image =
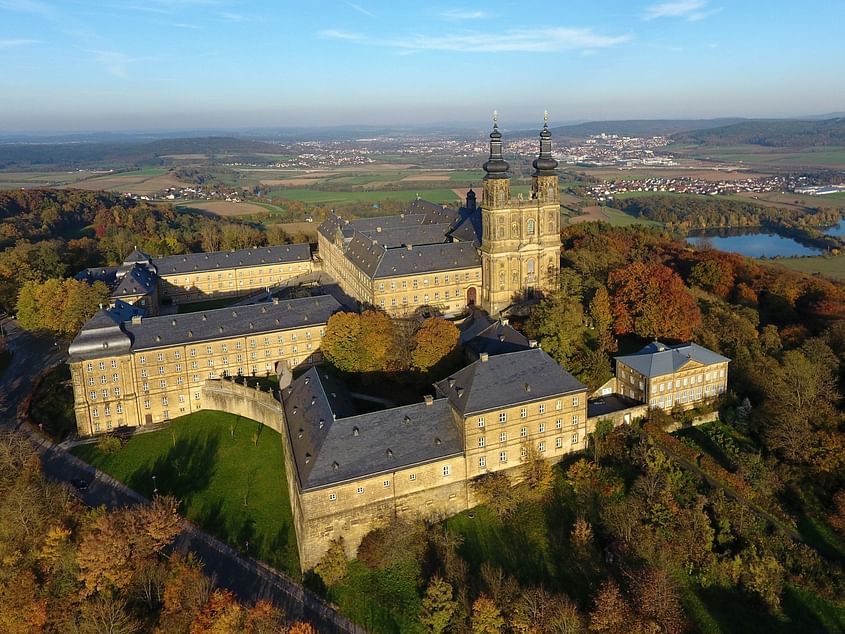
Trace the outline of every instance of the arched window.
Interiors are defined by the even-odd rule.
[[[535,233],[535,222],[532,218],[527,221],[527,235],[534,235]]]
[[[535,272],[535,262],[532,258],[527,261],[527,274],[532,276]]]

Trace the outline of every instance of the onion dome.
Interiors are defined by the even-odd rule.
[[[494,122],[493,129],[490,135],[490,153],[488,161],[483,164],[483,168],[486,173],[485,179],[502,178],[507,178],[507,173],[509,170],[509,164],[504,160],[502,150],[502,136],[498,129],[497,122],[497,116],[494,111]]]
[[[533,175],[537,176],[548,175],[553,175],[554,171],[558,167],[558,163],[552,155],[551,146],[551,134],[548,128],[548,114],[544,114],[544,125],[540,135],[540,153],[537,159],[533,160],[533,166],[535,170]]]

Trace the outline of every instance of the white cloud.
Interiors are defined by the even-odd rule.
[[[677,0],[653,5],[646,8],[644,18],[646,20],[651,20],[668,17],[684,18],[689,21],[699,21],[719,10],[704,10],[707,4],[707,0]]]
[[[481,33],[477,32],[449,35],[428,36],[420,34],[399,39],[378,40],[367,38],[359,34],[330,30],[320,32],[321,36],[333,39],[346,40],[367,44],[397,49],[402,52],[443,51],[476,53],[483,52],[525,52],[544,53],[574,50],[594,50],[612,47],[628,42],[632,39],[630,35],[610,36],[598,34],[589,29],[581,29],[559,27],[546,29],[524,30],[512,30],[500,33]]]
[[[0,39],[0,49],[5,49],[42,43],[42,40],[24,39]]]
[[[362,35],[355,33],[332,29],[328,29],[320,32],[319,35],[324,38],[331,39],[351,41],[360,41],[364,39]]]
[[[444,20],[451,21],[478,20],[490,17],[488,13],[480,10],[473,10],[451,9],[440,13],[439,17]]]
[[[369,17],[376,17],[375,14],[358,4],[344,0],[345,4],[354,10],[360,13]]]

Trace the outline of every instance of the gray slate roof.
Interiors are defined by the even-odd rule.
[[[306,326],[325,324],[331,315],[340,310],[341,306],[333,297],[327,295],[282,301],[277,304],[269,303],[234,307],[168,316],[155,317],[143,319],[140,324],[125,323],[124,328],[133,340],[133,350],[153,349],[184,343],[199,342],[231,337],[242,336]]]
[[[469,340],[464,345],[477,355],[484,353],[491,355],[505,354],[530,349],[530,344],[528,338],[510,326],[502,324],[501,321],[496,321]]]
[[[443,244],[415,246],[411,249],[403,248],[388,249],[380,261],[374,277],[383,278],[404,275],[417,274],[480,267],[481,259],[475,246],[467,243],[443,243]]]
[[[119,282],[110,295],[115,298],[119,298],[124,296],[147,295],[154,293],[158,284],[159,279],[155,272],[140,263],[136,263],[123,274]]]
[[[267,303],[168,316],[144,318],[138,323],[131,323],[132,315],[142,315],[143,311],[119,302],[112,308],[101,310],[85,323],[70,347],[69,352],[72,358],[94,358],[114,355],[123,352],[153,349],[181,344],[202,342],[307,326],[325,324],[330,316],[341,309],[341,305],[331,296],[318,296],[271,303]]]
[[[168,256],[154,259],[154,263],[160,276],[174,275],[215,270],[236,267],[247,267],[278,263],[305,262],[311,261],[310,248],[308,244],[287,244],[281,245],[244,249],[232,251],[221,251],[205,253],[191,253],[180,255]]]
[[[308,490],[427,463],[463,453],[460,433],[447,399],[437,399],[430,405],[421,403],[353,416],[343,416],[343,390],[336,381],[316,368],[312,368],[283,391],[286,423],[293,450],[294,459],[301,489]]]
[[[70,361],[83,360],[98,358],[128,353],[131,348],[131,339],[122,328],[123,323],[130,320],[134,316],[143,314],[144,310],[122,301],[118,300],[112,308],[99,310],[93,317],[86,322],[80,332],[73,341],[68,350]]]
[[[658,341],[654,341],[632,355],[617,356],[615,360],[620,361],[637,372],[649,378],[667,375],[678,371],[692,359],[704,365],[711,365],[731,361],[729,359],[694,343],[681,344],[673,346],[668,346]]]
[[[402,246],[409,244],[413,245],[436,244],[446,242],[446,236],[451,229],[451,225],[439,223],[437,224],[427,224],[403,227],[378,228],[374,230],[364,230],[360,231],[366,238],[377,241],[382,245],[390,248]]]
[[[587,387],[562,368],[547,354],[539,348],[532,349],[492,356],[486,361],[479,360],[436,384],[437,391],[448,398],[452,405],[464,416],[521,404],[576,392],[586,391]]]

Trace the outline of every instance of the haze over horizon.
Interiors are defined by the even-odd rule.
[[[229,129],[294,126],[446,124],[489,121],[491,110],[498,109],[503,127],[541,119],[544,108],[550,111],[552,123],[585,120],[731,117],[785,117],[843,111],[845,86],[839,79],[845,48],[839,31],[845,20],[845,4],[750,1],[739,6],[715,0],[628,3],[614,0],[598,6],[570,3],[530,9],[506,0],[452,5],[444,2],[400,8],[383,0],[322,0],[311,3],[217,0],[106,0],[104,4],[83,0],[0,0],[0,60],[5,98],[0,103],[0,131],[7,133],[140,130]]]

